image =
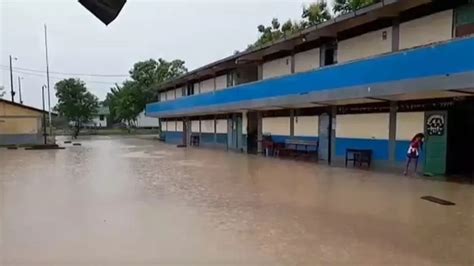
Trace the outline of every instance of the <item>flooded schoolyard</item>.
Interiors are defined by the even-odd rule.
[[[182,149],[147,139],[112,137],[97,137],[80,140],[82,146],[67,146],[66,150],[34,151],[0,149],[0,265],[342,265],[474,265],[474,186],[453,183],[430,181],[368,171],[327,167],[317,164],[267,158],[216,150],[196,149]],[[419,199],[427,194],[455,202],[456,206],[445,206]]]

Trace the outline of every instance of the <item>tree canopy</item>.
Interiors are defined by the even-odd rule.
[[[168,61],[161,58],[157,60],[151,59],[135,63],[133,67],[129,72],[131,80],[127,80],[120,85],[116,84],[107,95],[104,104],[109,107],[111,117],[114,122],[119,122],[124,121],[129,125],[133,125],[137,116],[143,111],[147,103],[156,101],[158,96],[156,88],[159,84],[182,75],[187,72],[184,61],[178,60]]]
[[[333,8],[333,12],[338,15],[340,15],[355,11],[362,8],[376,3],[382,1],[380,0],[335,0]]]
[[[55,110],[62,116],[66,117],[68,121],[74,122],[76,129],[74,135],[76,138],[83,124],[89,122],[96,115],[99,104],[98,103],[98,98],[87,90],[84,82],[79,79],[68,78],[70,79],[65,79],[55,84],[56,96],[58,100]]]
[[[260,35],[256,42],[248,46],[248,49],[264,46],[265,45],[279,40],[287,36],[300,32],[308,27],[320,24],[332,18],[332,16],[326,0],[320,0],[303,7],[301,18],[301,20],[297,21],[288,20],[281,26],[277,18],[273,18],[269,26],[259,25],[257,28]],[[380,0],[335,0],[332,10],[336,16],[348,13],[375,3],[380,2]]]

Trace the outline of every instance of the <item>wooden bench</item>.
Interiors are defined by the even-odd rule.
[[[306,157],[311,157],[316,154],[316,160],[318,153],[319,145],[319,141],[313,141],[294,139],[288,139],[283,143],[277,143],[274,148],[275,148],[275,156],[279,156]]]
[[[357,162],[361,167],[364,162],[365,162],[370,169],[372,158],[372,150],[368,149],[346,149],[345,160],[345,166],[347,167],[349,161],[353,161],[353,167],[355,167]],[[352,153],[352,159],[350,156]]]

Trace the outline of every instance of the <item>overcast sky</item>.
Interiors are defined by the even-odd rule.
[[[126,75],[135,62],[151,58],[182,59],[190,70],[232,54],[236,50],[242,50],[258,38],[257,25],[262,23],[269,24],[273,17],[278,17],[282,22],[289,18],[299,19],[303,4],[311,1],[297,0],[129,0],[119,16],[112,24],[106,27],[75,0],[58,0],[52,1],[30,0],[0,0],[0,85],[4,86],[8,93],[3,97],[9,99],[10,78],[8,70],[10,53],[19,60],[14,61],[14,67],[41,70],[45,69],[43,26],[44,22],[48,25],[50,61],[50,71],[55,72],[116,75]],[[14,83],[16,91],[18,87],[17,75],[24,77],[22,82],[24,104],[41,107],[41,86],[46,83],[46,79],[40,71],[35,74],[14,73]],[[76,76],[84,80],[93,93],[103,100],[110,87],[116,82],[120,83],[127,77],[98,77]],[[70,77],[60,74],[51,74],[51,88],[59,79]]]

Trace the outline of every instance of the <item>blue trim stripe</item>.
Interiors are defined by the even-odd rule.
[[[326,90],[331,90],[356,86],[385,83],[403,80],[415,79],[464,73],[474,71],[474,54],[465,51],[474,51],[474,37],[459,39],[440,44],[381,56],[369,59],[357,61],[284,77],[276,78],[239,86],[230,89],[207,93],[181,98],[173,101],[149,104],[146,109],[147,115],[158,116],[171,112],[190,110],[194,108],[235,103],[252,100],[263,100],[267,98],[282,97],[293,95],[299,95]]]
[[[227,145],[228,136],[227,133],[217,133],[216,136],[216,144],[223,145]]]
[[[341,157],[345,157],[346,149],[371,149],[373,152],[373,160],[389,160],[389,140],[358,139],[352,138],[336,138],[336,156]]]
[[[164,132],[165,136],[165,142],[171,144],[182,144],[183,140],[183,133],[181,132],[176,132],[166,131],[168,132]]]
[[[212,144],[214,144],[214,133],[201,133],[200,138],[200,144],[204,146]]]

